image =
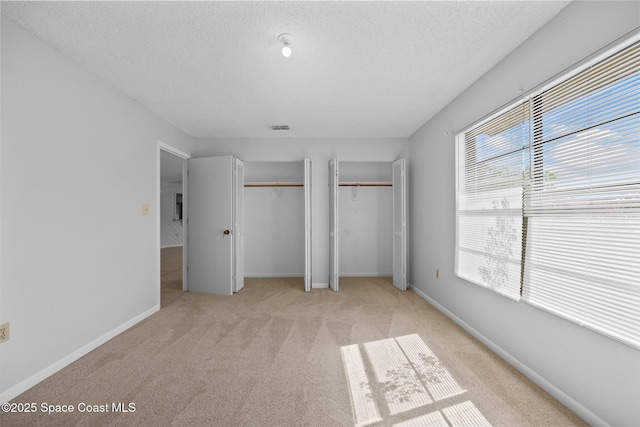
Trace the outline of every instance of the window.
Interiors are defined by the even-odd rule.
[[[503,293],[640,348],[640,42],[636,42],[532,94],[515,106],[459,135],[457,141],[457,254],[456,275]],[[522,177],[519,189],[514,188],[519,173]],[[522,121],[510,119],[522,111]],[[516,206],[518,194],[522,196],[520,205]]]
[[[636,43],[551,88],[532,97],[532,137],[531,146],[533,163],[525,198],[524,214],[527,231],[522,296],[525,301],[621,340],[640,345],[640,43]]]
[[[457,178],[456,275],[514,299],[520,299],[520,285],[522,241],[522,206],[526,164],[528,160],[529,121],[528,104],[523,102],[457,137]]]

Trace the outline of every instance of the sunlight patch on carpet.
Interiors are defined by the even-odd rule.
[[[362,344],[367,357],[364,359],[359,345],[355,344],[341,347],[341,353],[350,394],[355,425],[359,427],[376,423],[382,421],[395,422],[394,427],[433,426],[452,427],[473,425],[478,426],[491,426],[471,401],[460,402],[456,397],[461,396],[466,392],[417,334],[413,334],[399,337],[374,341]],[[407,416],[414,416],[406,421]]]
[[[432,403],[432,399],[428,396],[427,391],[418,377],[418,373],[407,359],[403,351],[393,338],[373,342],[365,343],[364,346],[378,383],[381,387],[383,395],[388,406],[390,414],[393,415]]]
[[[453,426],[465,426],[490,427],[491,425],[484,417],[471,401],[467,401],[441,410],[448,419],[449,419]]]
[[[368,382],[363,360],[358,345],[341,346],[341,351],[348,383],[349,384],[351,400],[356,426],[364,426],[382,420],[378,408],[373,399],[371,388]]]

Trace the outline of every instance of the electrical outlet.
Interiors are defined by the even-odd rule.
[[[8,322],[1,325],[0,326],[0,343],[3,342],[8,341],[9,339],[9,324]]]
[[[436,269],[436,273],[435,274],[437,279],[439,279],[440,274],[439,269]]]

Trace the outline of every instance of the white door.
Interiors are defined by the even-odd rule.
[[[338,159],[332,159],[329,163],[329,234],[330,238],[329,253],[329,287],[337,292],[339,287],[338,244],[338,191],[339,187],[338,174]]]
[[[392,186],[393,192],[393,285],[401,290],[406,290],[407,281],[406,274],[406,208],[407,204],[406,197],[406,163],[405,159],[399,159],[393,162]]]
[[[231,156],[189,159],[188,187],[189,191],[188,204],[188,273],[188,282],[190,291],[229,295],[233,293],[233,240],[231,232],[233,228],[233,160]]]
[[[304,160],[304,207],[305,217],[304,221],[305,231],[305,275],[304,277],[305,291],[310,293],[312,282],[312,265],[311,248],[312,250],[311,241],[311,163],[310,159],[306,158]]]
[[[234,247],[234,291],[237,292],[244,287],[244,162],[238,159],[234,159],[234,225],[233,229]]]

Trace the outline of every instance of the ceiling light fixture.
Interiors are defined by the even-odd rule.
[[[287,58],[291,56],[292,51],[290,46],[292,43],[292,38],[291,34],[287,33],[283,33],[278,36],[278,40],[283,43],[284,47],[283,45],[282,52],[283,56]]]

